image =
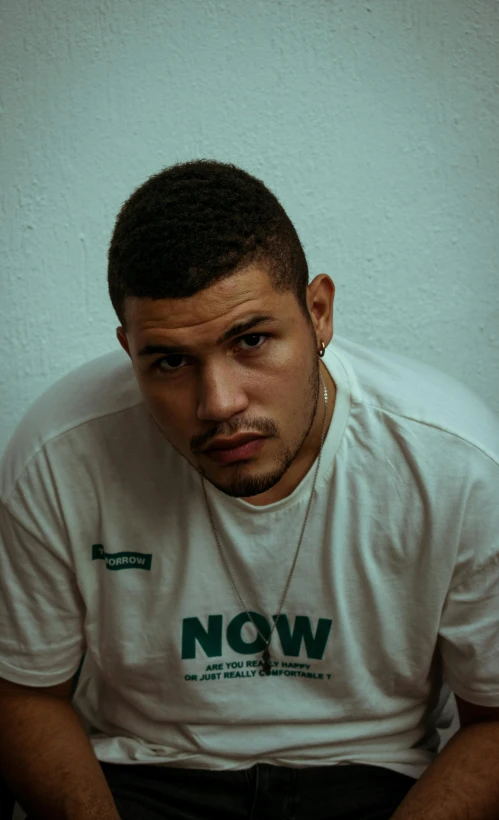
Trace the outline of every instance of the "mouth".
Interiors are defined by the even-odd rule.
[[[258,454],[264,446],[266,438],[262,437],[246,440],[229,448],[225,442],[223,447],[206,450],[205,454],[212,460],[220,464],[225,464],[248,459]]]

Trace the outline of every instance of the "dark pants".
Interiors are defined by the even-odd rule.
[[[297,769],[260,764],[244,771],[215,771],[193,770],[150,765],[100,763],[114,797],[122,820],[264,820],[388,820],[415,782],[414,778],[380,767],[358,764]]]

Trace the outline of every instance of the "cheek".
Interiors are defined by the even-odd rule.
[[[162,394],[164,391],[157,391],[156,394],[149,394],[146,403],[149,411],[158,426],[164,435],[174,443],[182,446],[183,442],[188,439],[190,433],[189,428],[189,416],[185,404],[181,409],[177,403],[167,402]]]
[[[290,406],[298,406],[302,403],[309,391],[310,382],[312,373],[309,350],[299,350],[288,354],[285,359],[281,359],[278,364],[258,381],[257,388],[260,392],[265,391],[270,395],[286,396]]]

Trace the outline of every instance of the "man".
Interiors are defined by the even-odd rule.
[[[498,648],[499,540],[499,425],[495,416],[461,383],[427,366],[333,336],[334,284],[324,273],[309,282],[306,259],[295,230],[278,201],[261,182],[236,167],[206,160],[166,168],[137,189],[119,213],[109,251],[109,293],[120,322],[117,334],[123,350],[101,357],[64,377],[32,406],[15,431],[3,460],[1,475],[0,768],[30,817],[113,820],[173,818],[309,818],[346,820],[495,818],[499,817],[499,655]],[[445,725],[446,680],[457,696],[461,728],[439,755],[437,724]],[[84,662],[73,702],[71,685],[83,654]]]

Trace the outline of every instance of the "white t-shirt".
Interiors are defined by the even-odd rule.
[[[261,647],[221,563],[202,492],[200,475],[166,440],[144,407],[129,358],[121,349],[70,372],[38,399],[19,423],[5,454],[0,469],[0,677],[25,685],[50,686],[70,679],[86,653],[74,704],[86,723],[96,755],[101,761],[167,765],[206,769],[244,769],[258,762],[297,767],[352,763],[377,764],[418,778],[437,753],[439,738],[436,727],[449,725],[447,683],[461,698],[486,706],[499,707],[499,419],[462,383],[424,364],[335,336],[323,359],[337,387],[336,406],[324,445],[312,504],[295,573],[272,641],[273,667],[269,678],[261,670]],[[205,484],[221,542],[242,595],[263,634],[278,608],[307,508],[317,461],[290,497],[258,508]]]

